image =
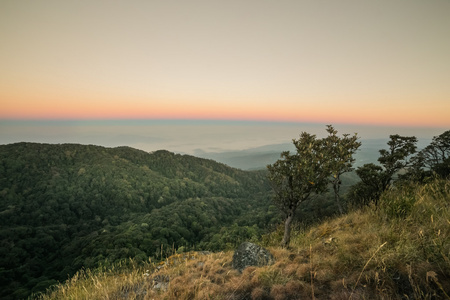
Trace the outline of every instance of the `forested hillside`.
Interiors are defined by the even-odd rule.
[[[281,227],[262,237],[258,242],[272,253],[276,262],[268,266],[249,266],[241,272],[233,268],[234,251],[213,252],[200,255],[193,253],[176,254],[166,259],[164,264],[149,262],[144,265],[137,265],[132,261],[111,267],[80,271],[70,279],[35,299],[42,300],[83,299],[128,299],[209,300],[250,299],[254,300],[315,299],[321,300],[358,299],[393,299],[449,299],[450,283],[450,209],[450,181],[445,179],[432,179],[427,183],[408,183],[382,193],[377,209],[372,204],[326,220],[319,224],[293,230],[290,248],[280,248],[280,241],[284,235]]]
[[[159,259],[181,247],[186,250],[217,250],[231,247],[243,240],[248,240],[256,236],[274,220],[278,220],[277,210],[271,205],[270,190],[265,171],[250,172],[240,170],[209,160],[162,151],[150,153],[126,147],[111,148],[89,145],[67,144],[55,145],[31,143],[0,145],[0,299],[18,299],[42,290],[57,281],[64,281],[81,268],[91,268],[131,257],[137,260]]]

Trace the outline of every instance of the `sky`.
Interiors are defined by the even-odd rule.
[[[270,1],[261,0],[193,1],[117,1],[1,0],[0,5],[0,120],[107,120],[122,119],[232,120],[397,126],[444,128],[450,126],[450,2],[446,0],[292,0]]]

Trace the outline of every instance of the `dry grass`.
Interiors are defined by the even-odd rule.
[[[231,268],[232,252],[179,255],[170,258],[158,268],[150,263],[140,267],[132,263],[126,266],[91,272],[82,270],[70,280],[39,298],[43,300],[54,299],[210,299],[227,300],[252,299],[449,299],[450,283],[450,214],[449,210],[450,196],[450,182],[438,181],[425,186],[408,187],[398,191],[390,191],[383,195],[379,209],[368,207],[328,221],[304,231],[300,230],[293,233],[291,249],[282,249],[277,246],[281,238],[280,233],[276,231],[263,238],[262,242],[274,256],[277,263],[264,267],[247,267],[242,274]],[[155,288],[158,281],[162,282],[159,288]]]

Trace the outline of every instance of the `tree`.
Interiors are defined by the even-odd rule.
[[[349,194],[350,198],[354,203],[367,204],[374,200],[376,205],[383,189],[383,185],[382,176],[383,169],[381,166],[370,163],[356,169],[356,173],[360,178],[362,180],[353,186],[352,186]]]
[[[411,165],[410,156],[415,153],[416,149],[417,138],[413,136],[411,137],[405,137],[398,135],[390,135],[390,139],[388,142],[388,149],[379,150],[380,154],[378,160],[381,166],[373,164],[366,164],[357,168],[356,172],[362,181],[352,188],[352,199],[359,198],[359,201],[375,200],[375,205],[377,205],[381,193],[387,189],[391,184],[395,175],[401,170],[408,169]]]
[[[405,137],[398,135],[390,135],[390,141],[387,143],[389,147],[387,151],[386,149],[379,150],[380,154],[378,160],[384,168],[382,179],[383,190],[386,190],[390,185],[392,181],[393,177],[397,172],[410,166],[410,161],[407,159],[416,152],[416,148],[417,138],[413,136],[411,137]]]
[[[440,135],[433,137],[432,142],[426,147],[417,155],[422,164],[430,170],[443,177],[450,175],[450,129]]]
[[[285,214],[285,222],[284,234],[281,246],[285,248],[289,247],[290,239],[291,225],[298,207],[301,203],[309,198],[314,193],[321,193],[325,191],[330,173],[328,166],[328,159],[324,150],[325,143],[314,135],[303,132],[298,140],[292,140],[296,148],[296,153],[291,155],[289,151],[282,152],[281,159],[271,165],[267,165],[269,172],[269,179],[275,192],[275,202]]]
[[[354,161],[353,155],[361,145],[361,142],[358,142],[358,138],[356,133],[352,136],[344,133],[342,138],[337,135],[337,130],[334,129],[332,125],[327,125],[327,132],[329,133],[328,137],[324,140],[327,152],[328,162],[331,173],[331,177],[330,182],[333,187],[336,203],[341,214],[343,214],[343,209],[340,200],[340,194],[339,194],[341,182],[340,176],[345,173],[353,170],[352,166]]]

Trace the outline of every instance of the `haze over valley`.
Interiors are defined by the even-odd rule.
[[[282,151],[293,150],[292,139],[298,138],[299,134],[303,131],[315,134],[320,137],[325,135],[325,124],[285,123],[281,122],[221,121],[167,120],[132,120],[50,121],[12,121],[2,120],[0,124],[0,144],[6,144],[18,142],[31,142],[56,144],[69,143],[90,144],[108,147],[128,146],[148,152],[159,150],[167,150],[175,153],[186,154],[212,159],[240,169],[260,169],[277,160]],[[357,152],[355,166],[370,162],[375,162],[378,156],[378,150],[385,148],[390,134],[397,134],[409,136],[416,136],[419,140],[418,147],[422,148],[428,144],[432,137],[441,134],[446,129],[384,126],[335,125],[340,134],[347,133],[352,134],[356,132],[362,143],[361,150]]]

